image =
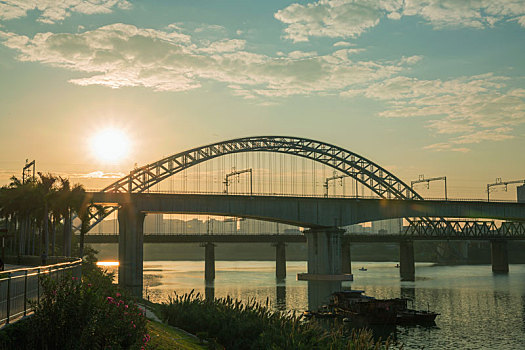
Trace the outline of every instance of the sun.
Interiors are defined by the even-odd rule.
[[[129,155],[131,146],[129,138],[124,131],[113,128],[108,128],[99,131],[90,138],[90,145],[91,151],[94,157],[100,161],[106,163],[116,163]]]

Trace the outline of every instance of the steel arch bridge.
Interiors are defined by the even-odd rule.
[[[179,172],[200,163],[225,155],[246,152],[274,152],[298,156],[315,161],[333,168],[363,184],[382,198],[413,199],[423,199],[413,189],[387,170],[375,163],[355,153],[337,146],[322,142],[305,138],[276,136],[259,136],[234,139],[206,145],[181,152],[133,170],[129,174],[103,189],[102,192],[117,192],[142,193],[158,183]]]
[[[354,179],[382,198],[393,199],[409,199],[422,200],[423,198],[409,186],[389,171],[366,158],[343,148],[327,143],[306,138],[282,136],[254,136],[227,140],[198,147],[187,150],[135,169],[126,176],[105,187],[101,192],[132,193],[142,193],[175,174],[196,165],[225,155],[248,152],[271,152],[292,155],[312,160],[330,167]],[[118,208],[114,207],[101,216],[93,214],[90,226],[92,228],[106,217]]]

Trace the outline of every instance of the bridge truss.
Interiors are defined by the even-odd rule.
[[[384,168],[362,156],[337,146],[311,139],[281,136],[257,136],[234,139],[211,144],[184,151],[132,170],[129,174],[106,187],[100,192],[135,193],[146,192],[154,186],[176,174],[184,170],[202,163],[225,155],[249,152],[269,152],[293,155],[314,161],[332,168],[362,184],[381,198],[423,200],[423,198],[408,185]],[[494,222],[464,221],[447,221],[441,218],[422,218],[415,220],[407,218],[409,226],[403,234],[410,235],[415,233],[419,235],[438,236],[446,232],[469,236],[494,232],[498,234],[510,234],[523,231],[523,225],[519,222],[515,228],[509,222],[496,230]],[[93,212],[91,216],[90,229],[119,208],[109,206],[103,215]]]
[[[337,146],[314,140],[303,138],[279,136],[257,136],[234,139],[215,143],[187,150],[135,169],[126,176],[105,187],[101,192],[113,192],[142,193],[179,172],[204,162],[226,155],[247,152],[271,152],[292,155],[312,160],[332,168],[354,179],[382,198],[395,199],[413,199],[422,200],[423,198],[409,186],[390,172],[377,164],[355,153]],[[90,229],[92,228],[117,209],[117,207],[108,207],[104,215],[99,215],[93,212],[91,218]]]
[[[242,138],[225,141],[195,148],[173,155],[131,171],[129,175],[125,176],[102,190],[104,192],[118,192],[139,193],[147,190],[158,183],[183,170],[198,164],[224,155],[245,152],[275,152],[293,155],[309,159],[323,164],[333,168],[363,184],[382,198],[415,199],[423,199],[413,189],[387,170],[373,162],[361,156],[337,146],[309,139],[292,137],[270,136],[260,136]]]
[[[425,220],[417,220],[411,221],[404,233],[405,237],[435,238],[440,237],[444,239],[462,239],[513,238],[525,238],[525,222],[504,222],[498,227],[494,221],[448,220],[435,220],[427,219]]]

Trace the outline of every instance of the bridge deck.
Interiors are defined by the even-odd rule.
[[[127,205],[138,211],[149,213],[180,213],[243,217],[285,223],[305,227],[315,228],[343,226],[386,219],[409,217],[479,218],[520,221],[525,221],[525,203],[516,203],[457,201],[376,199],[287,197],[271,196],[210,195],[200,194],[100,193],[90,193],[91,198],[95,203]]]
[[[278,242],[291,243],[306,243],[306,238],[303,234],[277,235],[256,235],[222,234],[212,235],[180,234],[164,235],[154,234],[144,234],[144,243],[203,243],[207,242],[222,243],[274,243]],[[473,240],[482,241],[499,240],[503,239],[508,240],[525,240],[525,236],[512,236],[490,235],[473,237],[463,236],[428,236],[384,234],[363,235],[363,234],[343,235],[343,241],[358,243],[388,243],[392,243],[410,240],[430,241],[449,240]],[[106,235],[88,234],[85,238],[85,243],[118,243],[118,235]]]

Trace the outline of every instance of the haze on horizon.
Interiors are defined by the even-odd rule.
[[[380,1],[326,0],[305,2],[251,1],[210,2],[172,1],[141,2],[122,0],[69,0],[61,1],[7,0],[0,2],[0,131],[0,184],[6,184],[12,174],[20,175],[25,159],[36,159],[38,171],[51,172],[99,188],[128,172],[132,168],[196,146],[238,137],[261,135],[283,135],[305,137],[335,144],[360,154],[386,168],[408,183],[419,176],[447,176],[452,194],[484,198],[485,185],[499,177],[505,180],[525,179],[525,2],[520,0],[466,1]],[[93,140],[108,130],[113,130],[106,139],[115,141],[119,133],[123,143],[107,144],[114,156],[105,157],[93,150]],[[495,193],[497,198],[515,198],[514,187],[507,193]]]

